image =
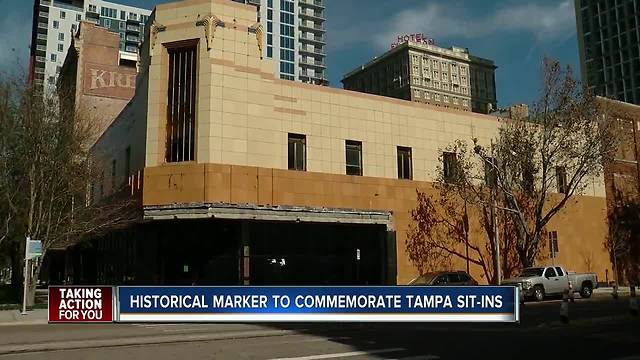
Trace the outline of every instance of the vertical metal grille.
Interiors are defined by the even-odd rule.
[[[195,112],[197,73],[197,61],[196,46],[168,48],[169,62],[167,118],[166,161],[171,162],[191,161],[195,160]]]

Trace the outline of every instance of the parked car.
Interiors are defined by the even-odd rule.
[[[584,298],[589,298],[592,294],[592,290],[598,286],[597,278],[596,274],[592,273],[577,274],[573,272],[569,274],[562,266],[549,266],[547,267],[534,267],[524,269],[520,275],[514,278],[506,279],[502,281],[502,285],[512,285],[519,286],[525,298],[533,298],[537,301],[542,301],[546,296],[562,294],[567,289],[573,292],[578,292]]]
[[[442,271],[438,272],[433,272],[422,275],[410,281],[408,285],[425,286],[425,285],[446,286],[461,286],[478,285],[477,281],[473,279],[470,275],[463,271]]]

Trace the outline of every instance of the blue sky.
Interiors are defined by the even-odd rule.
[[[452,45],[469,48],[472,54],[494,60],[498,67],[496,75],[498,103],[499,107],[516,103],[530,103],[537,98],[539,90],[541,61],[544,56],[552,56],[573,67],[579,74],[579,65],[573,5],[572,0],[498,0],[494,1],[480,0],[325,0],[326,6],[328,53],[328,74],[331,86],[341,87],[340,80],[343,74],[387,50],[398,33],[422,33],[435,39],[437,45],[447,47]],[[33,0],[0,0],[0,8],[4,9],[0,16],[0,73],[26,68],[30,35]],[[156,4],[168,1],[142,0],[114,0],[125,4],[151,8]]]

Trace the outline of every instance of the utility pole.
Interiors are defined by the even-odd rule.
[[[495,246],[495,257],[494,262],[497,285],[501,284],[502,271],[501,270],[500,248],[499,235],[499,230],[497,222],[497,212],[498,208],[497,203],[497,180],[492,189],[491,193],[492,195],[492,209],[491,209],[493,225],[494,236]],[[492,167],[494,168],[495,176],[497,176],[498,167],[497,167],[495,154],[494,153],[494,147],[493,140],[491,140],[491,157]]]
[[[29,281],[30,274],[29,267],[29,263],[28,252],[30,237],[28,236],[26,237],[25,246],[24,267],[23,286],[23,299],[22,310],[21,314],[26,315],[27,313],[26,309],[27,305],[27,296]]]

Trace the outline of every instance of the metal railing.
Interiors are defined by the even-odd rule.
[[[312,41],[318,42],[325,43],[325,41],[324,36],[316,36],[306,35],[302,34],[304,35],[300,35],[300,39]]]
[[[317,19],[326,20],[321,12],[308,12],[301,9],[300,8],[299,15],[303,16],[312,17]]]

